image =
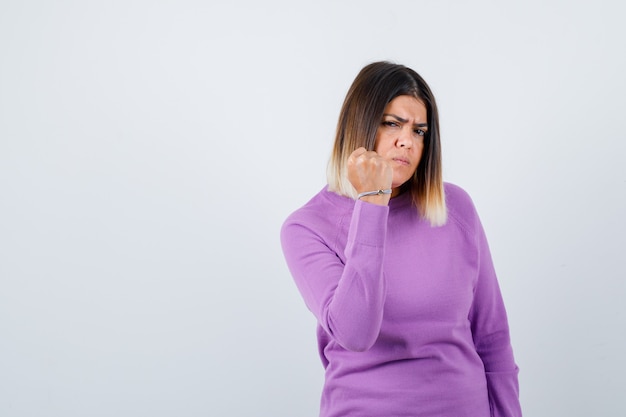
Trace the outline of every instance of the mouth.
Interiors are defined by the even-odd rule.
[[[397,158],[392,158],[392,161],[404,166],[409,166],[410,164],[409,160],[401,157],[395,157]]]

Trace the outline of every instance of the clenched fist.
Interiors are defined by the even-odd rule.
[[[361,147],[352,152],[348,159],[347,168],[348,179],[358,193],[379,190],[390,189],[392,184],[393,174],[393,169],[390,164],[374,151],[367,151],[365,148]],[[365,201],[382,205],[387,205],[391,195],[375,195],[361,198]]]

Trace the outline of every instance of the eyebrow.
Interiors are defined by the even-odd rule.
[[[406,123],[409,121],[408,120],[394,114],[390,114],[386,113],[382,115],[384,116],[388,116],[392,117],[396,119],[400,122],[402,123]],[[425,123],[417,123],[413,126],[424,128],[427,128],[429,124]]]

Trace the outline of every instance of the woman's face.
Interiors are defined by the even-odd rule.
[[[427,123],[427,113],[425,105],[413,96],[402,95],[395,98],[386,106],[381,123],[376,134],[375,151],[392,165],[393,171],[392,187],[394,191],[392,196],[398,195],[399,187],[412,177],[420,161],[424,145],[424,135],[428,128]]]

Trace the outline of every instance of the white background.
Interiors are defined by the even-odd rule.
[[[522,405],[526,416],[625,416],[626,330],[625,296],[626,198],[625,142],[626,52],[625,8],[620,1],[308,1],[233,1],[226,5],[203,1],[0,1],[0,416],[316,416],[323,375],[315,344],[315,321],[301,299],[283,261],[278,235],[283,219],[325,185],[325,167],[341,102],[356,73],[368,62],[385,59],[411,66],[429,82],[440,105],[445,178],[471,193],[487,231],[508,310],[520,376]]]

